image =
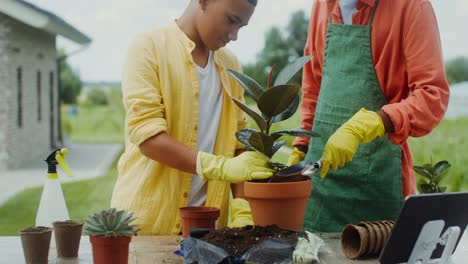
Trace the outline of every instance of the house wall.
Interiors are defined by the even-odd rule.
[[[0,17],[9,27],[7,54],[8,59],[7,68],[8,87],[1,88],[8,94],[7,104],[6,125],[2,132],[6,137],[6,166],[11,169],[27,166],[28,161],[44,159],[51,150],[51,118],[54,119],[53,131],[56,139],[58,130],[57,125],[57,74],[56,57],[55,36],[46,32],[37,29],[6,16]],[[18,126],[18,90],[17,71],[21,67],[22,77],[22,125]],[[53,103],[50,99],[50,72],[53,73]],[[38,93],[37,74],[39,70],[41,74],[40,88],[40,97]],[[50,106],[52,102],[54,107],[54,115],[50,116]],[[39,100],[41,101],[40,106],[41,117],[39,121]]]
[[[9,109],[8,104],[11,93],[10,89],[11,85],[8,72],[9,58],[8,53],[8,38],[9,28],[8,24],[9,20],[2,14],[0,12],[0,171],[6,169],[7,162],[8,158],[7,135],[10,125],[7,121],[9,116],[8,109]]]

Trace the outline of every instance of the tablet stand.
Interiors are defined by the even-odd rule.
[[[449,263],[450,258],[460,235],[460,228],[457,226],[450,227],[440,236],[445,224],[444,220],[433,220],[425,223],[419,235],[408,260],[407,264],[425,264],[430,263],[445,264]],[[440,259],[430,259],[433,252],[438,244],[445,246]]]

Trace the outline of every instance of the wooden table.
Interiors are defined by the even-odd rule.
[[[180,236],[134,236],[130,245],[129,262],[134,264],[159,263],[183,263],[183,258],[174,254],[174,251],[179,248]],[[363,264],[370,263],[379,263],[377,259],[358,260],[354,261],[346,258],[342,252],[338,233],[321,234],[326,244],[320,248],[319,257],[321,264],[332,264],[343,263],[348,264],[359,263]],[[0,263],[24,263],[24,259],[20,237],[16,236],[6,237],[0,237]],[[49,257],[49,263],[54,263],[73,264],[77,263],[81,264],[86,263],[92,264],[92,256],[91,245],[87,236],[83,236],[80,243],[79,258],[70,260],[57,259],[55,247],[51,246]],[[468,255],[468,239],[465,234],[453,257],[453,263],[458,264],[467,263]]]

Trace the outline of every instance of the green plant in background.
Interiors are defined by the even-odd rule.
[[[435,193],[442,192],[446,191],[447,187],[438,186],[443,178],[447,176],[448,172],[450,171],[451,165],[448,161],[443,160],[433,164],[431,157],[431,163],[420,166],[414,166],[414,171],[418,174],[422,176],[424,180],[418,186],[420,193]]]
[[[64,135],[71,135],[73,130],[73,128],[72,121],[70,117],[66,116],[67,117],[63,117],[61,121],[61,130]]]
[[[318,137],[318,134],[301,128],[297,128],[288,130],[282,130],[270,133],[271,124],[283,121],[291,117],[296,111],[298,107],[300,99],[300,86],[286,83],[312,58],[309,56],[305,56],[297,59],[280,71],[272,86],[271,81],[274,68],[272,66],[267,82],[266,90],[253,79],[247,75],[230,69],[228,71],[231,76],[235,78],[238,82],[256,103],[261,115],[247,106],[235,98],[231,98],[241,109],[253,119],[260,130],[251,129],[251,128],[244,129],[236,133],[237,139],[245,145],[246,149],[260,152],[271,158],[285,143],[285,140],[275,142],[284,135],[297,136]],[[286,166],[278,163],[271,163],[277,170]]]
[[[135,234],[141,229],[136,229],[137,225],[131,225],[132,222],[137,219],[132,214],[125,210],[121,210],[117,211],[114,207],[106,210],[103,210],[99,213],[92,214],[86,217],[84,227],[85,233],[91,236],[103,236],[108,237],[137,235]]]

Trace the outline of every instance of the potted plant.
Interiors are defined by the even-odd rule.
[[[37,227],[32,227],[20,230],[20,233],[22,245],[26,263],[48,263],[48,256],[52,232],[52,228],[39,226]]]
[[[273,66],[270,72],[265,89],[250,77],[242,73],[229,69],[228,73],[234,78],[255,101],[261,115],[235,98],[231,98],[241,109],[255,121],[259,130],[249,128],[236,132],[237,139],[245,145],[246,149],[260,152],[271,158],[286,142],[279,139],[283,136],[301,136],[314,137],[319,135],[311,131],[300,128],[270,132],[271,124],[287,120],[295,113],[299,105],[300,89],[298,85],[287,83],[312,57],[305,56],[297,59],[280,71],[272,86],[272,80]],[[254,221],[256,225],[267,225],[276,224],[284,229],[301,230],[306,204],[311,191],[311,180],[307,178],[300,181],[275,183],[267,182],[244,182],[244,189],[245,195],[249,202],[251,208]],[[277,163],[271,163],[274,168],[281,169],[287,166]]]
[[[132,235],[136,235],[139,229],[136,229],[136,225],[130,225],[136,219],[133,214],[125,210],[116,210],[114,207],[94,214],[89,215],[85,220],[84,228],[86,233],[90,236],[90,240],[92,245],[93,257],[93,262],[96,264],[112,263],[119,264],[124,264],[128,263],[129,245]]]
[[[53,225],[56,243],[57,255],[60,258],[77,258],[78,254],[79,246],[82,232],[83,222],[81,221],[65,220],[67,221],[59,221],[53,222]]]
[[[447,187],[443,186],[439,186],[442,179],[446,177],[452,165],[446,160],[440,161],[434,164],[431,157],[431,163],[425,164],[421,166],[414,166],[414,171],[418,174],[423,177],[418,185],[418,189],[420,193],[431,193],[446,192]]]

